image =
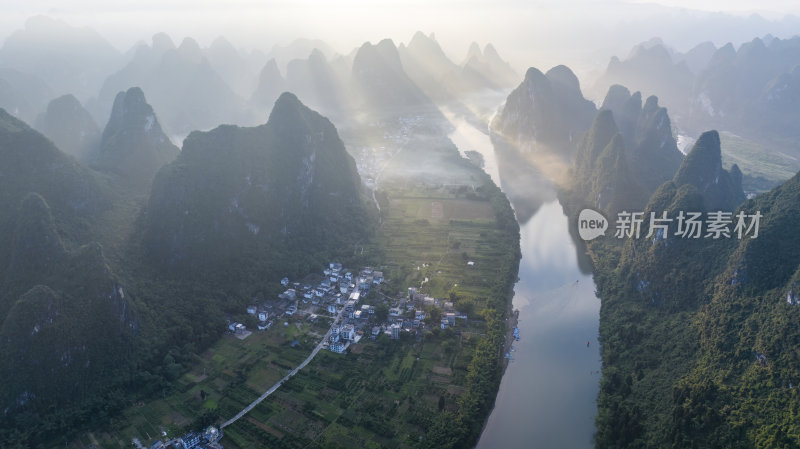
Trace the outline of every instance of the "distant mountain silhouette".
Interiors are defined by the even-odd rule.
[[[5,41],[0,51],[0,60],[6,66],[40,79],[50,87],[55,95],[74,94],[79,100],[84,101],[96,95],[106,76],[123,63],[122,55],[102,37],[91,29],[73,27],[59,20],[44,16],[35,16],[26,21],[24,29],[13,32]],[[34,111],[37,114],[44,111]]]
[[[68,94],[53,100],[49,103],[46,112],[39,117],[36,125],[38,129],[55,143],[58,148],[80,160],[86,160],[90,155],[98,150],[101,135],[100,130],[90,114],[73,95]]]
[[[152,104],[169,133],[182,135],[197,129],[207,129],[222,123],[239,123],[252,121],[245,101],[233,92],[211,65],[196,41],[187,37],[177,49],[166,34],[156,34],[151,45],[139,45],[132,59],[126,66],[106,79],[100,92],[97,102],[92,109],[95,117],[104,121],[117,93],[135,86],[140,87]]]

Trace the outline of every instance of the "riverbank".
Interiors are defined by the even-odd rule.
[[[519,310],[514,310],[509,313],[507,320],[507,331],[505,344],[503,350],[503,354],[510,354],[513,347],[513,343],[517,341],[513,329],[518,328],[519,314]],[[513,361],[513,355],[509,357],[503,357],[503,364],[502,373],[504,375],[510,361]]]
[[[496,447],[555,447],[592,448],[601,365],[600,361],[598,335],[600,301],[596,297],[589,262],[576,250],[576,243],[569,233],[568,222],[551,182],[531,169],[522,178],[512,176],[528,164],[523,160],[511,161],[503,158],[486,134],[462,130],[458,135],[478,138],[458,140],[471,149],[478,150],[486,161],[493,179],[509,198],[520,226],[522,259],[519,264],[518,276],[507,301],[507,325],[502,354],[501,380],[493,402],[491,411],[483,423],[477,449],[492,449]],[[522,337],[520,341],[514,340],[512,330],[519,326]],[[503,357],[504,353],[510,353],[515,363]],[[456,123],[457,129],[474,125]],[[515,181],[510,187],[501,177]],[[511,171],[517,163],[519,168]]]
[[[510,353],[514,342],[516,341],[513,331],[518,325],[519,310],[513,310],[513,293],[509,298],[508,304],[509,304],[506,321],[507,332],[506,333],[506,338],[502,350],[502,354]],[[491,415],[494,411],[497,401],[497,395],[496,393],[492,406],[483,423],[481,430],[481,435],[485,431]],[[512,359],[508,357],[503,356],[501,362],[501,380],[505,373]]]

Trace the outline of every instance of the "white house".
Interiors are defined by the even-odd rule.
[[[263,322],[267,321],[268,317],[268,312],[263,310],[262,310],[258,312],[258,320],[262,322]]]
[[[354,326],[351,324],[345,324],[340,330],[341,338],[347,340],[351,341],[355,339],[355,335],[356,335]]]
[[[249,307],[248,305],[246,310],[248,315],[255,315],[257,310],[257,309],[255,305],[250,305]]]
[[[285,277],[281,279],[281,285],[285,287],[288,286],[289,282],[289,278],[287,277]]]
[[[345,352],[345,344],[339,341],[330,344],[329,349],[330,351],[341,354]]]

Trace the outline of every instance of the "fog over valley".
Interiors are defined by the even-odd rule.
[[[800,233],[800,7],[795,2],[551,0],[333,1],[35,1],[9,0],[0,16],[0,445],[5,448],[459,448],[800,448]]]

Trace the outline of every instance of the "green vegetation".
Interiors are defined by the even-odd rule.
[[[161,128],[152,107],[147,103],[141,88],[132,87],[124,92],[119,92],[116,96],[109,120],[103,132],[96,157],[92,164],[99,170],[116,174],[119,181],[124,182],[133,192],[147,192],[157,171],[164,165],[174,160],[181,151],[168,138]]]
[[[223,336],[227,317],[240,321],[245,306],[277,295],[280,277],[305,275],[334,258],[347,266],[381,265],[390,282],[366,298],[379,304],[375,316],[386,317],[390,303],[410,286],[451,301],[470,318],[445,331],[432,321],[427,332],[393,341],[361,342],[345,357],[326,352],[229,431],[231,446],[276,445],[337,447],[339,435],[390,447],[465,447],[474,444],[499,386],[506,315],[519,257],[519,229],[507,199],[485,174],[463,159],[436,127],[417,117],[392,123],[414,138],[392,160],[374,200],[382,205],[380,230],[351,159],[331,123],[287,93],[279,99],[268,123],[251,129],[224,125],[210,132],[190,134],[178,159],[159,170],[151,191],[136,183],[146,174],[130,171],[135,183],[124,180],[127,161],[148,172],[152,158],[120,153],[120,165],[103,165],[104,174],[83,167],[36,132],[6,114],[0,117],[0,156],[3,166],[0,235],[1,376],[4,413],[0,418],[0,442],[3,447],[129,447],[132,438],[155,438],[164,428],[170,436],[231,417],[306,357],[331,323],[281,325],[243,341]],[[145,115],[114,123],[120,130],[147,130],[149,106],[133,91],[131,100]],[[141,149],[121,132],[113,134],[107,150]],[[251,424],[273,437],[255,438]],[[399,420],[381,417],[393,407]]]
[[[737,164],[743,173],[743,187],[746,192],[764,192],[791,178],[800,168],[800,161],[793,157],[728,132],[722,132],[720,135],[723,151],[722,157],[723,165],[728,170],[732,164]]]
[[[748,214],[762,212],[758,239],[684,240],[676,238],[654,241],[647,239],[620,241],[610,237],[591,242],[589,247],[595,266],[595,279],[602,302],[600,324],[604,368],[598,405],[597,446],[603,448],[672,447],[677,448],[800,447],[800,427],[796,418],[800,405],[796,386],[800,380],[798,348],[800,333],[794,323],[800,318],[798,306],[789,302],[800,289],[800,238],[795,231],[800,209],[800,174],[772,191],[744,203],[739,209]],[[659,211],[700,210],[704,198],[690,185],[677,188],[667,182],[651,199],[647,211]]]
[[[382,290],[404,295],[407,286],[419,286],[421,292],[454,300],[456,309],[469,308],[477,311],[463,325],[460,319],[455,329],[434,330],[415,339],[407,337],[395,342],[383,335],[375,342],[363,341],[347,355],[322,353],[307,367],[243,419],[226,429],[225,446],[233,448],[268,447],[307,447],[332,448],[356,446],[376,447],[471,447],[475,443],[495,397],[501,374],[501,345],[507,331],[505,323],[510,289],[515,279],[519,257],[517,225],[507,201],[495,185],[488,183],[472,192],[473,200],[465,200],[457,187],[410,191],[388,190],[388,209],[383,209],[383,223],[374,246],[369,246],[367,251],[383,253],[385,277],[391,281]],[[425,221],[424,215],[439,214],[432,203],[442,203],[445,214],[441,219]],[[487,211],[484,205],[491,205],[493,213],[469,220],[453,218]],[[464,252],[476,264],[468,267]],[[462,242],[458,249],[453,248],[453,241]]]
[[[507,201],[498,188],[489,182],[474,191],[448,187],[415,190],[411,198],[397,189],[386,192],[388,208],[383,210],[383,225],[375,238],[364,244],[367,256],[385,261],[384,275],[388,281],[369,301],[401,295],[427,277],[419,291],[453,300],[457,310],[469,311],[469,320],[459,320],[455,329],[440,330],[434,320],[427,325],[434,329],[415,338],[405,333],[396,341],[383,334],[375,342],[365,337],[344,356],[322,351],[307,367],[239,421],[225,429],[225,448],[286,447],[343,447],[349,443],[377,447],[468,447],[475,443],[495,396],[501,373],[501,344],[507,331],[505,323],[510,289],[515,279],[518,256],[518,229]],[[254,334],[242,341],[227,335],[198,356],[170,352],[161,363],[169,369],[176,363],[189,368],[187,372],[175,367],[174,381],[164,384],[150,395],[130,401],[115,422],[80,436],[81,441],[96,441],[103,448],[127,447],[132,437],[155,438],[162,427],[174,436],[211,418],[217,422],[230,418],[303,360],[331,323],[326,319],[312,325],[303,323],[299,333],[294,323]],[[431,203],[443,203],[441,219],[420,224],[421,217],[432,212]],[[464,252],[475,264],[468,267]],[[289,344],[297,338],[300,343],[294,348]],[[453,241],[462,243],[453,249]]]
[[[624,141],[626,161],[637,184],[641,185],[648,194],[652,194],[662,184],[673,177],[681,163],[683,157],[672,134],[672,127],[666,108],[659,106],[657,97],[649,95],[643,106],[640,91],[631,95],[627,88],[619,85],[612,85],[605,98],[601,109],[611,112]]]
[[[177,160],[160,171],[153,184],[143,235],[144,258],[167,275],[177,278],[214,278],[220,282],[249,284],[265,278],[280,278],[285,275],[300,276],[344,253],[369,233],[373,218],[369,215],[366,197],[362,192],[354,161],[349,155],[330,121],[306,107],[292,94],[286,93],[279,98],[267,124],[251,128],[221,126],[209,132],[195,132],[189,135]]]
[[[611,214],[624,210],[634,210],[644,204],[644,189],[636,179],[635,172],[631,169],[623,137],[619,132],[611,111],[602,109],[597,115],[589,131],[585,134],[578,147],[571,173],[574,184],[569,194],[569,202],[599,209]]]
[[[134,436],[144,441],[151,441],[161,436],[161,429],[167,429],[169,437],[179,436],[188,431],[231,417],[285,375],[286,371],[294,367],[304,359],[329,326],[330,321],[322,319],[315,324],[299,322],[302,329],[296,346],[290,344],[295,340],[297,328],[294,321],[288,327],[277,326],[269,331],[255,333],[243,340],[226,334],[205,351],[199,354],[168,354],[163,362],[174,381],[163,385],[151,395],[131,400],[111,424],[105,427],[95,427],[95,432],[82,434],[79,439],[96,439],[103,448],[127,447]],[[186,373],[181,365],[176,365],[180,359],[189,369]]]
[[[318,266],[332,254],[344,253],[343,262],[356,239],[368,237],[372,218],[357,206],[336,209],[346,201],[361,203],[355,169],[330,123],[295,101],[276,117],[274,144],[292,153],[318,124],[324,125],[324,141],[311,148],[328,171],[316,170],[316,179],[323,179],[310,192],[315,207],[323,195],[343,197],[320,206],[317,212],[339,218],[336,224],[325,215],[312,216],[312,221],[297,224],[259,204],[264,220],[286,219],[285,226],[318,230],[319,235],[300,236],[275,251],[247,252],[241,266],[206,253],[201,258],[215,266],[216,276],[164,276],[164,266],[154,264],[141,243],[155,237],[146,220],[162,213],[166,224],[176,223],[167,215],[184,212],[185,208],[147,209],[146,193],[136,189],[110,166],[108,175],[94,172],[58,150],[47,139],[4,112],[0,113],[0,156],[2,163],[0,206],[0,308],[4,338],[0,349],[3,383],[0,396],[7,411],[0,419],[0,441],[4,447],[51,447],[73,439],[84,426],[109,427],[118,422],[117,414],[128,405],[172,392],[180,376],[195,363],[195,354],[202,353],[223,334],[226,314],[240,313],[251,300],[277,294],[277,280],[306,264]],[[115,150],[140,151],[141,138],[160,140],[161,130],[145,116],[152,111],[141,96],[133,95],[131,107],[145,114],[119,118],[114,127],[132,132],[108,132]],[[268,187],[294,198],[290,189],[303,190],[285,170]],[[223,208],[201,216],[205,223],[192,222],[205,232],[213,228],[215,219],[227,216],[228,200]],[[254,212],[258,196],[243,197],[240,212]],[[181,195],[177,192],[157,191],[150,205]],[[167,243],[157,248],[168,262],[179,248]],[[272,155],[279,161],[260,160],[261,166],[280,171],[280,155]],[[253,160],[239,160],[225,153],[229,163],[253,167]],[[264,240],[281,233],[277,222],[264,232]],[[205,409],[225,406],[211,397]],[[243,222],[238,234],[253,236]],[[108,248],[110,258],[106,258],[98,241]],[[219,198],[207,191],[206,203]],[[333,157],[323,154],[335,143]],[[219,182],[231,182],[220,173],[216,173]],[[303,263],[291,264],[293,255]],[[187,175],[185,165],[176,170]],[[222,166],[205,167],[212,172]],[[125,135],[137,142],[124,142]]]

